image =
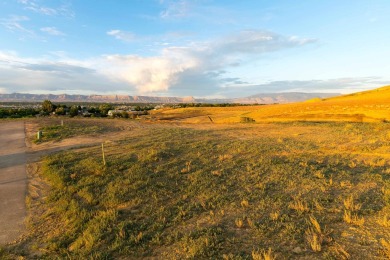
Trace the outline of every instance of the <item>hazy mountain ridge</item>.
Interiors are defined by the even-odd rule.
[[[89,95],[49,94],[32,94],[22,93],[0,94],[0,102],[40,102],[44,100],[50,100],[54,102],[99,102],[122,103],[224,103],[261,104],[284,103],[298,102],[314,98],[325,98],[340,95],[335,93],[311,93],[289,92],[287,93],[268,93],[258,94],[243,98],[221,99],[199,99],[191,97],[165,97],[143,96],[115,95]]]
[[[140,96],[118,95],[80,95],[58,94],[59,95],[51,94],[33,94],[15,93],[10,94],[0,94],[0,101],[5,102],[38,102],[46,100],[50,100],[54,102],[100,102],[121,103],[125,102],[146,103],[185,103],[196,102],[193,97],[162,97]]]
[[[235,103],[250,104],[255,103],[262,104],[283,103],[287,103],[303,101],[315,98],[326,98],[341,95],[337,93],[314,93],[292,92],[287,92],[285,93],[263,93],[254,95],[244,98],[238,98],[234,99]]]

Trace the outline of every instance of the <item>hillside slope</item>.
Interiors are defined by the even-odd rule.
[[[332,97],[324,99],[324,101],[349,101],[360,102],[364,103],[368,102],[389,101],[390,99],[390,85],[386,86],[372,90],[354,93],[340,96]]]
[[[390,86],[386,86],[378,89],[330,98],[320,99],[319,98],[297,103],[243,107],[217,108],[202,108],[180,109],[159,111],[154,114],[155,118],[160,119],[167,118],[192,123],[210,122],[209,116],[212,118],[214,123],[237,123],[243,121],[243,117],[255,120],[257,122],[310,121],[336,121],[359,122],[383,122],[390,121]]]

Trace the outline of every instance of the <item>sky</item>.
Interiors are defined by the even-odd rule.
[[[0,0],[0,93],[109,94],[160,96],[188,96],[212,98],[246,97],[260,93],[297,92],[349,93],[378,87],[390,84],[390,14],[390,1],[386,0],[242,0],[59,0]]]

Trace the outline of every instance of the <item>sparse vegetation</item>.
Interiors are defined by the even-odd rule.
[[[10,249],[10,253],[47,258],[131,258],[158,257],[176,259],[188,258],[261,259],[305,258],[367,259],[386,254],[386,241],[390,240],[390,228],[386,224],[390,209],[390,187],[387,154],[389,125],[382,123],[298,123],[215,125],[177,127],[168,125],[149,125],[140,131],[131,131],[122,139],[105,144],[107,166],[101,163],[101,147],[97,146],[58,153],[43,159],[41,174],[51,187],[40,203],[32,203],[31,212],[39,211],[41,218],[31,217],[29,235],[21,243]]]
[[[208,116],[212,116],[213,123],[237,123],[282,122],[302,121],[307,122],[377,122],[386,123],[390,121],[390,106],[388,101],[390,98],[390,86],[353,95],[325,99],[315,102],[304,102],[288,104],[281,104],[257,106],[215,107],[196,107],[173,109],[152,112],[153,117],[162,120],[171,119],[180,120],[181,122],[198,124],[199,123],[208,123],[210,120]]]
[[[38,174],[50,188],[27,198],[30,213],[28,234],[18,243],[0,250],[0,257],[25,256],[29,258],[114,259],[118,258],[213,259],[378,259],[389,257],[390,247],[390,200],[389,139],[390,125],[381,119],[389,119],[389,108],[380,97],[377,105],[367,102],[362,109],[355,96],[349,96],[343,107],[339,99],[329,99],[313,102],[273,106],[213,107],[165,108],[152,113],[142,122],[134,120],[122,128],[120,124],[131,120],[68,119],[62,127],[58,120],[38,121],[44,134],[42,140],[35,146],[43,146],[45,141],[72,138],[78,135],[93,136],[102,135],[109,139],[113,131],[130,128],[104,145],[106,165],[102,163],[101,144],[57,153],[44,158]],[[239,118],[250,118],[251,124],[242,124],[248,122]]]
[[[39,128],[39,131],[42,131],[42,138],[38,140],[34,138],[34,143],[40,143],[50,141],[58,141],[63,139],[77,136],[90,135],[98,135],[104,132],[119,130],[105,123],[100,123],[96,121],[91,122],[78,120],[66,120],[61,122],[61,120],[50,120],[44,122],[47,122]]]

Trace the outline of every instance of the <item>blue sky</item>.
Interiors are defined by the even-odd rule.
[[[212,0],[93,0],[0,0],[0,93],[22,92],[27,93],[110,94],[165,96],[226,97],[242,97],[264,92],[288,92],[292,91],[346,93],[379,87],[390,83],[388,58],[390,54],[390,2],[386,0],[359,1],[345,0],[254,1]]]

